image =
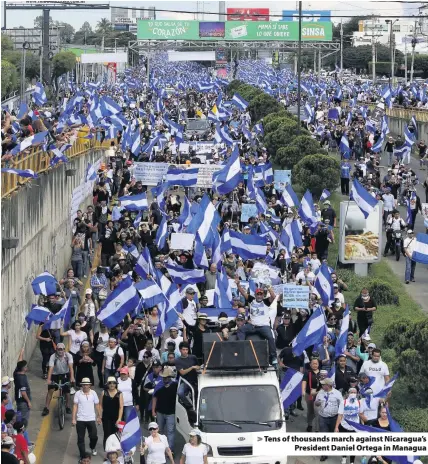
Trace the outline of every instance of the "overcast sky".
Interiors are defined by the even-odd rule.
[[[375,14],[382,15],[417,15],[420,4],[415,2],[363,1],[356,0],[332,1],[314,0],[316,1],[303,1],[303,10],[331,10],[334,16],[350,16]],[[112,6],[140,7],[139,8],[155,5],[157,9],[185,11],[191,11],[218,12],[220,2],[194,2],[172,1],[163,2],[155,1],[150,2],[128,1],[123,0],[110,2]],[[81,27],[84,21],[88,21],[93,28],[101,18],[110,18],[110,10],[103,10],[57,11],[51,10],[52,19],[70,23],[77,31]],[[289,1],[282,2],[256,1],[226,2],[226,7],[237,7],[254,8],[261,7],[270,9],[270,14],[281,14],[283,10],[295,10],[297,2]],[[22,26],[28,28],[34,27],[34,18],[41,14],[41,10],[7,10],[7,27],[10,28]],[[167,12],[157,12],[157,19],[194,19],[194,14]],[[207,20],[211,19],[218,20],[217,16],[211,15],[205,15],[202,19]],[[2,10],[1,21],[2,28],[4,20],[3,11],[4,1],[1,1]],[[333,22],[339,22],[341,18],[332,18]],[[88,3],[109,3],[93,1]],[[272,16],[272,20],[279,19]]]

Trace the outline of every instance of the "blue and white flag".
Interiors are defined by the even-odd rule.
[[[405,144],[409,146],[410,147],[414,144],[416,140],[415,138],[415,134],[410,131],[408,127],[409,126],[405,126],[404,131]]]
[[[72,307],[71,302],[71,298],[66,300],[66,301],[59,312],[55,314],[51,313],[51,315],[45,320],[43,329],[44,328],[45,330],[50,329],[60,329],[62,324],[64,328],[68,328],[71,318],[71,311]]]
[[[195,237],[195,246],[194,251],[193,260],[197,267],[205,269],[209,269],[209,264],[208,259],[206,255],[205,248],[201,241],[199,234],[198,232]]]
[[[340,139],[339,150],[341,154],[342,154],[345,159],[347,159],[350,157],[351,151],[348,138],[346,134],[343,134],[341,140]]]
[[[295,356],[298,356],[302,354],[304,350],[310,346],[322,343],[323,338],[327,333],[326,321],[324,311],[320,305],[313,313],[303,328],[292,342],[292,350]]]
[[[395,148],[393,153],[395,157],[396,156],[398,160],[403,159],[403,157],[407,155],[411,150],[411,146],[407,145],[408,144],[403,144],[401,147]]]
[[[124,454],[128,453],[134,448],[140,445],[142,438],[142,434],[141,430],[140,421],[135,407],[132,408],[122,432],[120,439],[120,445],[122,450]]]
[[[142,277],[146,279],[148,275],[154,276],[154,268],[149,250],[146,245],[138,259],[135,265],[135,272]]]
[[[214,294],[214,306],[219,309],[223,309],[223,308],[227,309],[232,307],[232,292],[226,272],[217,272]]]
[[[28,169],[23,170],[11,168],[2,168],[1,171],[3,173],[7,173],[17,175],[21,177],[28,178],[38,178],[38,174],[33,171],[34,170]]]
[[[45,90],[43,84],[37,81],[34,92],[32,93],[32,97],[34,101],[37,106],[42,106],[46,104],[47,102],[47,98]]]
[[[371,149],[373,153],[378,153],[383,150],[382,149],[385,138],[385,135],[382,131],[381,134],[379,138],[373,145]]]
[[[347,304],[341,323],[340,332],[335,345],[335,356],[336,358],[340,355],[344,354],[347,348],[347,341],[349,329],[349,307]]]
[[[287,249],[289,253],[292,253],[295,247],[301,247],[303,244],[302,237],[297,220],[294,220],[284,228],[281,234],[280,239],[281,244]]]
[[[249,103],[241,96],[237,93],[235,93],[232,98],[231,102],[240,109],[243,110],[244,110],[248,107]]]
[[[261,122],[255,125],[254,125],[253,129],[256,133],[261,135],[262,137],[264,134],[264,129],[262,124]]]
[[[409,198],[406,199],[407,212],[406,221],[407,224],[412,224],[412,202],[415,208],[416,204],[417,196],[415,191],[412,191]]]
[[[197,182],[198,175],[199,169],[183,169],[171,168],[167,171],[166,178],[166,182],[170,185],[178,185],[186,187],[191,187],[196,186]]]
[[[281,401],[283,404],[284,410],[286,410],[296,401],[302,396],[302,387],[303,373],[297,371],[293,369],[288,367],[283,378],[280,386],[281,396]]]
[[[163,290],[159,284],[154,280],[142,280],[136,283],[135,286],[142,298],[143,307],[147,309],[157,305],[165,300],[165,296]],[[168,279],[165,277],[166,281]]]
[[[334,295],[334,290],[331,275],[328,269],[328,265],[324,262],[319,269],[315,280],[314,285],[318,292],[324,306],[329,306],[335,300]]]
[[[298,211],[299,216],[306,225],[310,226],[317,221],[313,199],[311,192],[307,190],[304,195],[301,201]]]
[[[122,108],[110,97],[106,96],[103,96],[100,100],[101,109],[103,117],[105,117],[111,115],[115,115],[121,112],[122,112]]]
[[[233,145],[234,141],[231,136],[228,129],[227,125],[222,126],[219,124],[216,125],[215,140],[219,143],[225,143],[228,145]]]
[[[141,151],[141,138],[139,130],[137,129],[134,133],[134,134],[130,136],[130,149],[134,156],[137,156]]]
[[[193,217],[191,213],[191,204],[186,195],[185,194],[184,199],[183,209],[180,215],[177,219],[178,222],[181,226],[180,230],[181,230],[188,226],[190,223]]]
[[[224,227],[221,239],[221,243],[220,247],[221,253],[230,253],[232,250],[230,235],[230,231],[228,227],[226,226]]]
[[[418,233],[416,237],[416,241],[412,255],[412,260],[416,262],[424,264],[428,264],[428,234],[424,233]]]
[[[296,194],[290,184],[288,184],[283,191],[280,200],[280,202],[290,208],[296,207],[297,209],[300,205],[300,203]]]
[[[32,323],[39,324],[45,322],[48,317],[52,314],[50,310],[48,308],[41,306],[36,305],[32,305],[31,311],[28,314],[25,318],[27,322],[27,328],[30,329]]]
[[[94,166],[91,164],[89,162],[87,167],[86,174],[86,182],[93,181],[95,181],[97,177],[97,173]]]
[[[416,119],[414,115],[413,115],[411,119],[411,124],[414,128],[414,132],[413,133],[416,140],[418,137],[418,128]]]
[[[48,131],[44,131],[31,136],[24,139],[16,146],[11,150],[11,154],[14,155],[23,151],[31,146],[36,146],[34,145],[42,144],[45,142],[45,138],[48,134],[49,132]]]
[[[174,283],[184,285],[196,283],[200,283],[205,282],[205,277],[203,269],[199,270],[200,269],[187,269],[180,266],[173,266],[166,264],[165,267],[168,271],[169,276]]]
[[[159,321],[156,332],[156,336],[160,336],[177,322],[179,317],[177,313],[182,313],[183,309],[181,299],[182,301],[182,294],[180,290],[176,284],[171,284],[164,298],[164,302],[158,305],[158,309],[160,310]]]
[[[126,315],[134,312],[139,303],[139,299],[136,287],[134,286],[131,278],[127,275],[119,284],[107,298],[97,313],[98,320],[104,323],[109,328],[115,327],[117,325],[122,322]]]
[[[350,197],[358,206],[362,212],[366,219],[369,215],[375,208],[378,202],[360,183],[355,177],[351,187]]]
[[[389,393],[391,392],[392,388],[398,377],[398,373],[391,378],[389,382],[385,384],[384,388],[379,392],[376,394],[372,396],[375,398],[386,398]]]
[[[326,199],[330,197],[331,193],[326,189],[324,189],[320,197],[320,202],[324,202]]]
[[[55,294],[57,287],[57,281],[54,276],[47,272],[43,272],[43,273],[36,277],[31,283],[34,294],[37,295],[42,294],[46,296]]]
[[[148,209],[148,204],[146,194],[145,192],[138,195],[134,195],[121,197],[117,198],[119,199],[121,208],[131,211],[139,211],[144,209]]]
[[[336,367],[334,363],[333,365],[329,371],[327,375],[327,378],[331,379],[334,385],[335,385]]]
[[[161,250],[165,247],[165,244],[167,239],[168,233],[168,228],[167,219],[164,215],[160,224],[156,234],[155,242],[158,249]]]
[[[211,247],[214,239],[214,234],[221,220],[221,218],[217,210],[207,194],[205,194],[200,203],[197,213],[192,219],[186,230],[187,233],[196,234],[198,231],[202,243],[206,246]]]
[[[260,237],[255,235],[243,234],[230,230],[229,230],[232,252],[239,256],[244,260],[250,259],[265,258],[267,250],[266,241],[263,237]]]

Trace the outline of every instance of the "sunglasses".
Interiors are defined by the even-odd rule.
[[[143,359],[149,359],[149,357],[147,356],[143,356]]]
[[[150,431],[158,430],[158,428],[149,428],[149,432]]]
[[[116,382],[108,382],[107,385],[116,385]]]

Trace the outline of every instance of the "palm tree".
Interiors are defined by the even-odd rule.
[[[96,28],[96,32],[100,33],[103,35],[105,35],[112,30],[112,25],[110,21],[106,18],[103,18],[99,21],[98,22]]]

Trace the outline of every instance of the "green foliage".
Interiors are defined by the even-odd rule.
[[[344,49],[343,56],[344,68],[356,68],[357,70],[366,71],[368,70],[369,64],[372,60],[372,49],[371,45],[363,45],[365,46],[351,47]],[[380,62],[388,62],[390,59],[390,48],[383,45],[377,45],[377,60]],[[398,65],[402,64],[404,58],[403,54],[397,50],[395,63]]]
[[[96,28],[96,32],[100,33],[104,35],[105,35],[111,31],[112,31],[112,25],[110,21],[106,18],[103,18],[99,21],[98,22]]]
[[[13,50],[13,43],[11,39],[5,34],[1,34],[1,49],[2,57],[4,53],[9,50]]]
[[[264,139],[264,143],[269,152],[275,157],[278,150],[282,147],[284,147],[289,144],[294,136],[297,135],[298,124],[292,120],[287,123],[281,124],[278,129],[265,135]]]
[[[391,73],[391,62],[389,61],[383,61],[381,62],[376,62],[375,66],[376,74],[388,75],[388,77]],[[395,61],[394,66],[394,75],[396,74],[399,67],[397,63]],[[372,71],[372,64],[371,60],[368,64],[370,74]]]
[[[13,64],[6,60],[2,59],[1,62],[1,96],[2,98],[17,89],[18,85],[18,72]]]
[[[415,54],[414,59],[414,67],[415,71],[421,72],[424,76],[428,76],[428,55],[424,54]],[[408,56],[408,63],[411,63],[411,56]]]
[[[266,94],[262,93],[250,101],[249,110],[252,120],[257,120],[261,119],[265,116],[272,112],[279,111],[280,107],[279,103],[272,97]]]
[[[291,143],[278,149],[274,158],[275,163],[284,169],[293,169],[296,164],[305,156],[318,153],[319,154],[328,154],[323,150],[322,150],[318,142],[307,135],[302,135],[292,138]],[[272,124],[274,121],[268,124]]]
[[[309,189],[315,196],[320,196],[323,190],[326,189],[333,191],[338,187],[340,176],[340,164],[338,160],[327,155],[319,154],[307,155],[294,166],[293,175],[293,183],[295,182],[301,185],[304,190]]]
[[[54,21],[50,15],[49,22],[49,28],[55,27],[59,27],[59,31],[60,39],[61,43],[72,43],[73,37],[74,37],[75,29],[69,24],[65,22],[59,21]],[[42,29],[43,27],[43,17],[44,16],[40,15],[35,18],[34,23],[34,27]]]
[[[76,59],[75,55],[71,52],[63,51],[55,55],[52,61],[52,75],[53,79],[56,79],[62,75],[72,71],[75,67]]]
[[[393,407],[392,412],[395,419],[401,426],[405,431],[410,433],[413,432],[426,432],[428,429],[428,411],[426,408],[417,407],[413,408],[407,408],[395,410]]]
[[[282,125],[287,125],[290,121],[290,119],[286,117],[279,117],[264,123],[264,130],[265,136],[269,133],[274,132]]]
[[[266,131],[266,125],[272,121],[279,118],[284,118],[293,119],[293,116],[288,111],[283,108],[276,112],[273,112],[269,114],[263,118],[263,125]]]
[[[387,305],[391,304],[398,305],[399,303],[399,296],[392,287],[388,284],[378,280],[374,280],[370,282],[369,289],[370,294],[378,305]]]

